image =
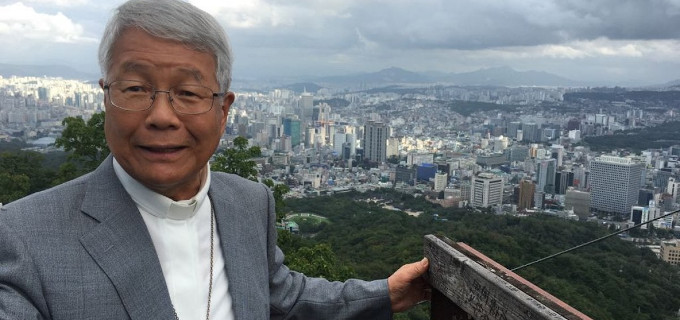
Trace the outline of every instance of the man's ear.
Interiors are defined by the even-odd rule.
[[[233,92],[229,91],[224,96],[221,102],[221,106],[223,114],[222,115],[222,119],[220,119],[223,129],[226,125],[227,119],[230,108],[233,103],[235,99],[235,95]]]

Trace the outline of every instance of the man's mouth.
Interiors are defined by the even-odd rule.
[[[148,151],[156,153],[171,153],[176,152],[184,148],[184,147],[179,146],[175,147],[158,147],[142,146],[142,148]]]

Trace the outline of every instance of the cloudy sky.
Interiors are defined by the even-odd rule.
[[[550,72],[570,79],[591,81],[660,83],[680,78],[680,0],[351,0],[189,0],[194,4],[214,15],[226,29],[231,39],[235,55],[234,78],[270,78],[336,75],[375,71],[394,66],[413,71],[467,72],[483,68],[506,66],[522,71],[533,70]],[[96,50],[105,22],[119,0],[0,0],[0,63],[23,64],[64,64],[86,72],[97,73]]]

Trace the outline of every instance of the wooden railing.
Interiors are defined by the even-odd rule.
[[[431,320],[501,319],[514,320],[541,319],[592,319],[563,302],[489,258],[463,243],[455,243],[447,238],[428,235],[425,237],[424,252],[430,263],[427,279],[432,287]]]

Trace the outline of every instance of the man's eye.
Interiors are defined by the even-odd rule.
[[[188,97],[199,97],[199,94],[195,92],[188,90],[178,90],[176,94],[177,96]]]
[[[146,88],[142,86],[128,86],[130,87],[126,87],[121,91],[128,93],[142,93],[150,91]]]

